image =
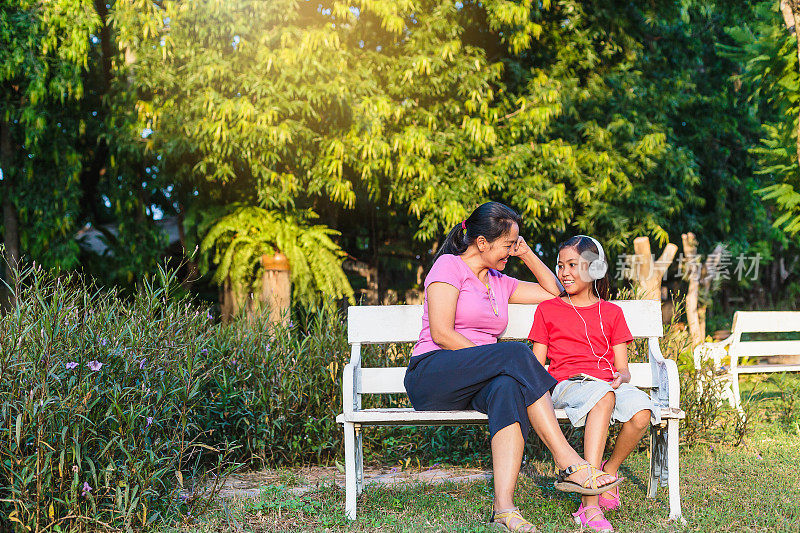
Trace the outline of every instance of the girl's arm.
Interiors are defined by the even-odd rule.
[[[515,245],[510,252],[510,255],[519,257],[530,270],[539,283],[520,281],[509,299],[509,303],[536,304],[549,299],[560,294],[562,289],[553,273],[530,248],[521,235]]]
[[[614,367],[618,370],[613,375],[613,379],[611,383],[612,388],[616,389],[623,383],[631,382],[631,375],[628,366],[627,347],[627,343],[620,343],[611,347],[614,355]]]
[[[536,358],[540,363],[544,367],[546,360],[547,352],[549,347],[545,344],[534,342],[532,350]]]
[[[442,282],[432,282],[426,290],[427,294],[428,317],[432,341],[443,349],[453,350],[475,346],[476,345],[454,329],[455,316],[459,290],[452,285]]]

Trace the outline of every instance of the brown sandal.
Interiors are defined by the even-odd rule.
[[[513,508],[505,511],[498,512],[493,509],[491,518],[489,522],[491,524],[495,524],[504,528],[505,530],[515,532],[523,532],[534,533],[538,531],[535,525],[534,525],[523,517],[520,512],[518,507]],[[508,519],[514,519],[518,521],[512,526],[508,526]],[[497,521],[499,520],[504,520],[501,522]]]
[[[614,481],[604,484],[598,484],[597,479],[604,475],[611,475],[587,463],[571,465],[565,469],[560,470],[556,481],[554,485],[557,490],[568,492],[573,492],[585,495],[599,495],[619,485],[624,478],[617,477]],[[588,470],[588,475],[581,484],[567,479],[568,476],[583,470]]]

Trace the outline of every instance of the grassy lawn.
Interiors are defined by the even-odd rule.
[[[681,491],[685,525],[669,523],[666,489],[660,489],[656,500],[645,500],[648,461],[646,452],[635,453],[622,468],[626,479],[622,485],[623,507],[607,516],[618,531],[800,531],[800,435],[797,412],[793,410],[790,418],[775,416],[775,383],[759,392],[751,431],[741,445],[701,443],[681,448]],[[344,490],[333,486],[323,487],[298,497],[282,485],[265,486],[259,498],[230,502],[185,525],[182,531],[327,531],[497,531],[486,523],[491,510],[491,483],[482,482],[434,485],[415,484],[402,487],[367,487],[359,500],[359,521],[350,524],[344,517]],[[576,531],[569,514],[578,507],[578,496],[557,492],[552,487],[552,476],[521,476],[517,491],[517,502],[524,514],[543,531]],[[552,468],[548,463],[535,463],[528,470],[545,472]]]

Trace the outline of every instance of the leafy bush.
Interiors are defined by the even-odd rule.
[[[341,403],[341,369],[347,347],[342,317],[325,306],[287,327],[270,325],[265,319],[241,319],[228,325],[214,324],[211,313],[180,296],[174,276],[162,270],[130,300],[123,300],[113,291],[96,290],[75,276],[59,278],[38,268],[26,268],[18,274],[16,306],[0,318],[0,369],[7,378],[0,385],[0,432],[0,488],[7,496],[0,500],[1,527],[32,528],[139,528],[196,503],[190,482],[209,469],[229,469],[241,463],[270,464],[329,461],[341,448],[341,431],[334,422]]]
[[[209,345],[209,358],[221,363],[206,384],[204,410],[196,415],[203,428],[217,436],[217,445],[225,448],[240,446],[235,455],[239,461],[252,462],[257,466],[296,463],[325,462],[341,450],[342,431],[335,421],[336,415],[341,412],[341,383],[342,369],[349,351],[343,317],[328,306],[322,306],[287,327],[270,324],[264,316],[248,320],[243,318],[226,325],[217,325]]]
[[[0,442],[0,486],[7,497],[0,501],[3,517],[27,529],[70,525],[132,527],[150,523],[177,505],[175,493],[180,483],[180,469],[200,453],[202,431],[192,415],[202,401],[200,384],[216,371],[218,366],[202,356],[212,332],[209,317],[185,301],[171,298],[169,281],[162,271],[159,284],[147,283],[131,302],[123,303],[114,291],[97,291],[74,277],[56,278],[36,267],[20,271],[16,306],[0,318],[0,369],[7,378],[0,385],[0,413],[4,438]]]

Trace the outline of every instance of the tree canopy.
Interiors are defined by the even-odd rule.
[[[770,136],[790,139],[796,114],[793,95],[762,129],[758,113],[779,97],[757,100],[752,90],[768,70],[743,57],[766,55],[788,74],[772,84],[794,95],[797,69],[788,51],[789,36],[740,24],[745,12],[765,28],[781,23],[778,13],[743,2],[529,1],[301,1],[125,0],[93,5],[61,0],[84,15],[70,18],[62,30],[84,44],[69,55],[73,82],[56,85],[73,103],[64,118],[83,122],[47,145],[73,157],[73,167],[49,165],[62,176],[80,176],[80,186],[48,191],[36,198],[78,206],[70,216],[65,206],[49,212],[73,230],[87,223],[103,231],[111,252],[98,259],[83,251],[80,262],[117,284],[136,279],[164,252],[166,242],[154,222],[160,217],[178,217],[181,253],[220,283],[219,264],[245,287],[259,280],[257,253],[280,249],[277,231],[263,229],[282,223],[300,233],[333,236],[326,265],[337,270],[344,257],[380,272],[381,288],[414,285],[438,238],[477,205],[489,199],[505,202],[523,214],[526,235],[552,257],[555,243],[573,232],[592,233],[614,254],[627,250],[635,236],[648,235],[663,244],[693,230],[707,249],[722,240],[738,252],[770,251],[783,237],[769,226],[790,221],[761,202],[763,191],[791,210],[795,162],[784,161],[788,174],[780,175],[766,155]],[[299,267],[296,285],[339,297],[352,293],[343,277],[337,277],[338,292]],[[62,229],[62,239],[73,255],[49,245],[47,252],[73,266],[79,261],[74,242]],[[25,242],[23,252],[39,256],[42,249]],[[744,50],[757,33],[763,44]],[[24,231],[45,236],[24,220]],[[22,169],[22,159],[2,165]],[[8,196],[22,210],[22,197]],[[191,250],[204,242],[199,258]],[[244,234],[254,241],[242,248]]]

